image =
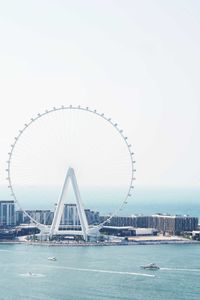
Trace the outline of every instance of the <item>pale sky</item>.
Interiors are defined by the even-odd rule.
[[[0,0],[0,99],[1,103],[0,116],[0,176],[1,184],[5,184],[7,154],[18,131],[32,116],[54,106],[69,105],[69,104],[87,106],[98,110],[113,118],[125,132],[134,148],[136,164],[136,185],[161,186],[200,186],[200,141],[199,137],[200,121],[200,91],[199,86],[200,54],[200,2],[189,0],[157,1],[153,0],[139,1],[129,0],[117,1],[60,1],[30,0],[6,1]]]

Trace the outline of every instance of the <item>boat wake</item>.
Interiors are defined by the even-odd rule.
[[[55,266],[51,266],[51,269],[52,268],[63,269],[76,271],[91,272],[103,273],[114,274],[124,275],[137,276],[151,277],[155,277],[155,275],[143,273],[131,272],[119,271],[109,270],[95,269],[79,268],[71,267]],[[46,266],[49,267],[50,267],[50,266]]]
[[[38,277],[36,278],[41,277],[45,277],[45,275],[43,274],[34,273],[30,272],[25,273],[19,274],[19,276],[24,277]]]
[[[198,269],[183,268],[160,268],[160,270],[167,271],[178,271],[193,272],[200,272],[200,268]]]

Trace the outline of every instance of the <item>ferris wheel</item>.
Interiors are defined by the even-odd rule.
[[[40,228],[42,228],[52,233],[58,232],[59,223],[62,216],[64,203],[67,197],[67,193],[68,187],[71,181],[75,196],[75,203],[77,207],[82,228],[85,235],[100,228],[122,209],[127,204],[133,188],[134,175],[135,171],[134,166],[135,162],[132,147],[122,129],[110,118],[99,112],[88,107],[74,106],[67,106],[55,107],[38,114],[27,122],[15,137],[10,149],[7,165],[7,174],[8,186],[11,192],[11,196],[26,216]],[[52,207],[56,202],[56,207],[53,220],[51,225],[43,224],[39,222],[29,214],[28,210],[30,206],[37,208],[36,206]],[[91,208],[100,211],[104,205],[110,210],[106,214],[106,218],[100,220],[98,224],[88,226],[87,220],[84,212],[86,207]],[[82,198],[80,193],[85,194]]]

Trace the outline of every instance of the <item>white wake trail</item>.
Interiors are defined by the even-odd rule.
[[[130,272],[120,271],[108,270],[96,269],[80,268],[71,267],[55,266],[47,266],[45,267],[53,268],[62,269],[78,271],[89,272],[105,273],[112,274],[129,275],[134,276],[138,276],[151,277],[155,277],[155,275],[148,274],[144,273]]]
[[[37,273],[33,273],[27,272],[29,273],[25,273],[19,274],[19,276],[24,277],[35,277],[33,278],[38,277],[46,277],[44,276],[46,275]]]
[[[200,268],[198,269],[183,268],[160,268],[160,270],[169,271],[179,271],[194,272],[200,272]]]

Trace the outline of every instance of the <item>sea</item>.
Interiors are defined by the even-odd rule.
[[[31,300],[35,299],[42,300],[76,300],[80,299],[85,300],[98,300],[102,299],[111,300],[115,299],[130,300],[168,300],[200,300],[200,286],[199,282],[200,272],[200,261],[199,257],[200,249],[200,244],[143,245],[125,246],[67,247],[57,246],[39,246],[12,244],[0,244],[0,268],[1,272],[0,281],[0,300]],[[160,266],[160,269],[155,271],[143,269],[139,266],[151,263],[154,262]],[[58,259],[54,262],[47,259],[53,255]]]
[[[76,247],[15,244],[0,244],[0,300],[30,300],[34,299],[43,300],[80,300],[99,300],[103,299],[110,300],[116,299],[145,300],[200,300],[200,294],[200,244],[171,244],[116,246],[88,246]],[[196,188],[164,188],[160,189],[156,188],[136,189],[122,213],[123,215],[139,214],[166,213],[188,215],[200,217],[200,189]],[[100,200],[97,208],[104,213],[113,209],[119,193],[114,192],[110,198],[103,197],[105,190],[97,194]],[[33,207],[33,203],[37,208],[47,208],[47,198],[37,202],[33,197],[28,204]],[[161,267],[155,271],[142,269],[141,266],[154,262]],[[89,208],[95,208],[96,203],[91,200]],[[2,191],[1,196],[2,200],[9,198]],[[48,257],[57,257],[56,261],[48,260]],[[83,191],[83,198],[87,196],[87,192]],[[53,195],[51,191],[49,200]]]

